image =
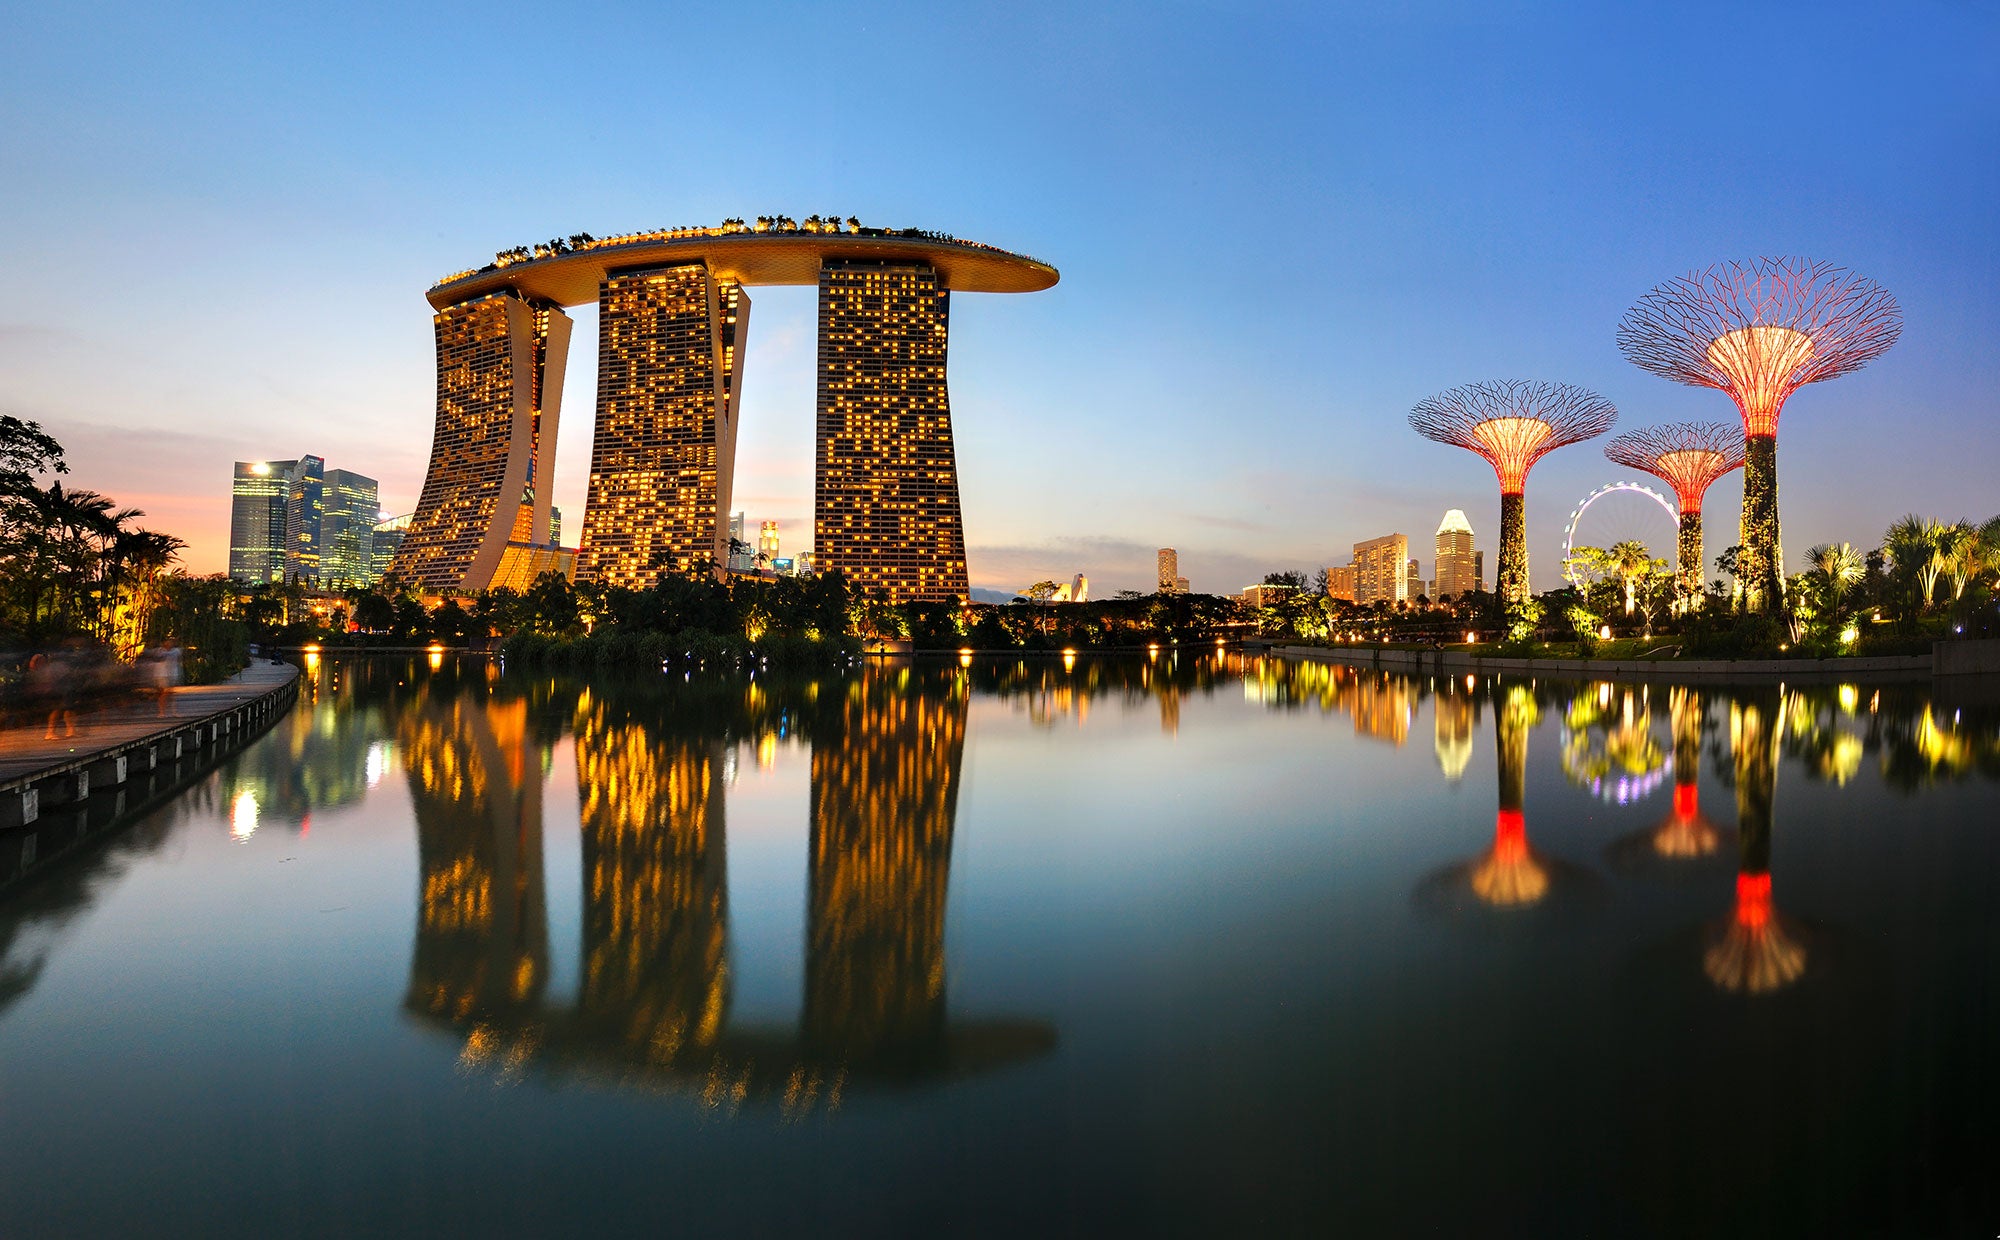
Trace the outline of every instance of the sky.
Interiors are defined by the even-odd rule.
[[[1446,508],[1463,508],[1492,564],[1499,495],[1485,463],[1409,429],[1411,405],[1466,381],[1523,377],[1580,383],[1618,405],[1622,430],[1665,420],[1736,420],[1727,397],[1644,374],[1616,350],[1616,320],[1648,287],[1723,259],[1798,253],[1853,268],[1896,293],[1906,321],[1899,345],[1862,372],[1803,390],[1788,404],[1779,442],[1784,541],[1794,569],[1812,543],[1872,545],[1903,512],[1979,520],[2000,513],[2000,215],[2000,7],[1918,1],[1894,4],[1132,4],[632,6],[20,6],[0,48],[0,411],[39,421],[68,447],[74,484],[106,492],[187,541],[192,570],[225,568],[232,461],[311,455],[380,480],[385,510],[412,509],[431,446],[435,373],[426,287],[517,243],[770,214],[857,216],[870,225],[934,229],[1032,255],[1062,272],[1048,292],[954,297],[949,378],[972,584],[1002,591],[1083,571],[1097,593],[1152,586],[1155,548],[1172,545],[1196,590],[1230,592],[1272,571],[1348,563],[1353,542],[1402,531],[1430,573],[1430,538]],[[815,291],[757,288],[746,362],[735,506],[779,523],[786,554],[811,541]],[[1557,585],[1567,515],[1595,487],[1629,477],[1589,442],[1545,458],[1528,481],[1528,533],[1536,588]],[[595,309],[578,308],[553,489],[570,544],[581,527],[595,381]],[[1710,492],[1710,557],[1734,539],[1735,478]]]

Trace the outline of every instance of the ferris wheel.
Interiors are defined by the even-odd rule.
[[[1666,514],[1664,545],[1670,559],[1678,537],[1679,513],[1674,503],[1658,492],[1638,482],[1624,481],[1603,485],[1587,495],[1570,515],[1565,532],[1563,560],[1565,578],[1580,590],[1587,584],[1571,559],[1578,545],[1608,548],[1621,541],[1639,541],[1653,548],[1662,535],[1658,513]],[[1577,537],[1581,527],[1584,537]]]

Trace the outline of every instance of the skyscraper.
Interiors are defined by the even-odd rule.
[[[561,546],[562,516],[560,509],[552,506],[550,510],[550,519],[548,535],[548,545],[557,547]]]
[[[290,495],[290,473],[299,463],[295,460],[235,462],[232,487],[231,528],[228,574],[235,581],[261,585],[283,580],[287,550],[286,534]]]
[[[1407,599],[1413,600],[1427,593],[1425,580],[1421,571],[1421,561],[1412,558],[1408,563],[1405,595]]]
[[[318,583],[320,569],[320,523],[323,510],[324,486],[324,461],[316,456],[306,456],[299,459],[290,474],[285,538],[286,550],[284,574],[287,579],[309,585]]]
[[[777,521],[763,521],[760,525],[758,548],[759,555],[764,558],[766,565],[778,558],[780,550],[780,539]]]
[[[748,317],[748,298],[734,282],[714,278],[705,262],[608,273],[600,288],[599,396],[585,519],[577,557],[577,573],[585,579],[634,588],[648,587],[665,573],[718,570],[728,562],[726,513],[733,467],[735,397],[741,390],[730,373]]]
[[[319,564],[316,584],[328,590],[370,584],[375,580],[372,534],[381,517],[377,480],[349,471],[335,469],[324,472],[319,530]]]
[[[1464,593],[1481,589],[1483,557],[1473,549],[1474,533],[1462,510],[1453,509],[1446,512],[1436,533],[1435,550],[1436,596],[1455,598]]]
[[[1329,598],[1349,602],[1356,602],[1357,576],[1357,566],[1351,563],[1344,566],[1327,566],[1326,571],[1328,580],[1327,585],[1327,594]]]
[[[558,306],[504,289],[440,307],[433,318],[438,368],[436,417],[431,457],[419,503],[392,567],[407,582],[431,591],[477,591],[491,584],[509,541],[546,541],[548,489],[541,485],[544,441],[553,448],[572,322]]]
[[[950,293],[934,267],[917,261],[828,259],[820,269],[816,472],[814,546],[822,571],[840,570],[857,589],[885,589],[893,600],[967,598],[969,589],[946,376]]]
[[[1177,552],[1174,548],[1160,548],[1157,554],[1157,571],[1158,593],[1173,593],[1183,589],[1178,577]]]
[[[1353,555],[1356,572],[1355,602],[1365,604],[1377,601],[1400,602],[1408,599],[1408,549],[1406,535],[1396,533],[1354,544]]]
[[[409,513],[377,522],[372,532],[371,547],[371,583],[379,581],[387,575],[408,529],[411,518]]]

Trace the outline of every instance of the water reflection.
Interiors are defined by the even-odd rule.
[[[1796,929],[1779,915],[1772,901],[1771,846],[1780,747],[1787,715],[1783,689],[1741,689],[1730,703],[1730,735],[1738,815],[1739,863],[1733,910],[1703,956],[1703,971],[1718,987],[1737,993],[1760,994],[1783,988],[1798,980],[1806,968],[1806,950]]]
[[[445,697],[407,711],[402,735],[424,872],[408,1007],[464,1036],[462,1066],[511,1078],[532,1067],[692,1095],[707,1106],[731,1111],[750,1100],[775,1100],[789,1116],[834,1109],[854,1084],[959,1075],[1043,1054],[1054,1045],[1053,1029],[1029,1020],[952,1020],[945,999],[945,905],[968,703],[965,676],[953,669],[873,669],[848,679],[673,682],[629,688],[539,682],[522,698],[503,680],[486,697]],[[745,741],[764,754],[781,731],[811,744],[806,969],[802,1016],[795,1030],[739,1028],[732,1024],[725,790],[733,746]],[[540,716],[574,735],[580,804],[584,925],[579,995],[570,1007],[544,997],[548,946],[541,866],[541,774],[554,737],[530,726]]]
[[[1708,695],[1698,687],[1674,686],[1667,689],[1672,749],[1673,780],[1669,813],[1653,827],[1624,837],[1613,844],[1608,853],[1615,867],[1631,870],[1663,865],[1682,869],[1719,857],[1726,834],[1700,808],[1700,771],[1702,750],[1709,724]]]

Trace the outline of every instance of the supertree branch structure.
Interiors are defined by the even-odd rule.
[[[1848,374],[1889,350],[1900,334],[1902,313],[1894,297],[1874,282],[1838,266],[1799,258],[1764,258],[1745,263],[1729,262],[1661,284],[1642,297],[1621,319],[1616,340],[1628,359],[1647,371],[1680,383],[1713,388],[1731,395],[1742,416],[1746,445],[1741,537],[1745,601],[1753,610],[1776,606],[1782,594],[1783,565],[1778,514],[1775,439],[1784,403],[1798,387]]]
[[[1722,423],[1669,423],[1623,433],[1606,444],[1605,456],[1614,463],[1649,473],[1666,481],[1675,491],[1679,509],[1677,559],[1679,603],[1685,608],[1698,606],[1702,596],[1703,560],[1702,506],[1705,492],[1719,477],[1744,465],[1745,439],[1738,427]]]
[[[1525,528],[1524,489],[1527,475],[1537,461],[1556,448],[1598,436],[1615,424],[1616,408],[1597,393],[1569,384],[1528,381],[1489,381],[1454,388],[1416,405],[1408,416],[1412,426],[1425,437],[1477,453],[1492,465],[1501,487],[1501,528],[1496,589],[1509,607],[1525,603],[1530,595]]]

